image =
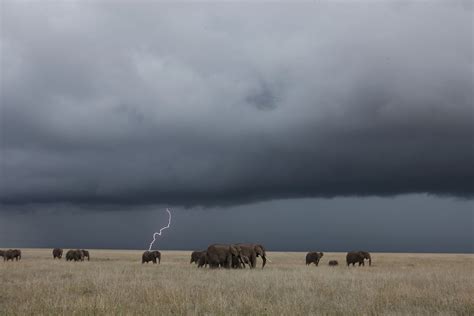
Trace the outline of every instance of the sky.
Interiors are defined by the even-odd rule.
[[[474,191],[473,4],[469,1],[408,2],[404,1],[299,2],[185,3],[153,2],[71,1],[26,2],[6,0],[0,3],[0,247],[28,247],[147,248],[154,231],[167,224],[166,206],[172,209],[172,225],[155,244],[161,249],[201,249],[214,242],[262,242],[271,250],[308,250],[345,251],[349,250],[431,252],[473,252],[474,228]]]

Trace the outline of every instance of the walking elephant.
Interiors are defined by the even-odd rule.
[[[8,249],[10,250],[6,250],[3,255],[4,259],[4,261],[10,261],[8,260],[14,261],[14,260],[18,261],[21,260],[21,250],[17,249]]]
[[[318,265],[320,260],[323,256],[325,254],[322,252],[308,252],[306,256],[306,265],[311,265],[309,264],[314,263],[317,267]]]
[[[66,254],[66,261],[84,261],[84,255],[82,251],[82,250],[77,249],[75,250],[70,249]]]
[[[206,255],[210,268],[219,268],[217,267],[230,268],[232,265],[232,257],[236,257],[242,265],[244,263],[241,254],[241,247],[237,245],[219,244],[214,244],[209,246],[207,250]]]
[[[248,257],[250,267],[255,269],[257,260],[256,261],[257,256],[262,258],[262,270],[267,262],[266,253],[264,246],[260,244],[246,243],[238,243],[240,244],[236,244],[241,248],[242,255]]]
[[[363,251],[351,251],[353,252],[348,252],[346,256],[346,261],[348,267],[351,263],[354,267],[356,263],[359,263],[359,266],[365,266],[364,262],[366,259],[369,260],[369,266],[371,266],[371,257],[369,252]]]
[[[88,250],[81,249],[82,255],[83,253],[83,258],[87,257],[87,260],[90,261],[90,255]]]
[[[193,263],[198,264],[199,260],[200,259],[202,255],[206,253],[206,251],[193,251],[191,255],[191,258],[190,263]]]
[[[54,248],[52,253],[53,255],[53,259],[57,259],[55,258],[61,259],[63,254],[63,249],[59,248]]]
[[[145,251],[142,256],[142,264],[145,263],[152,261],[154,265],[155,264],[156,264],[158,260],[159,265],[161,261],[161,253],[158,251]]]

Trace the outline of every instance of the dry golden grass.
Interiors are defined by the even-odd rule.
[[[373,267],[347,268],[344,263],[345,253],[326,253],[322,259],[319,267],[304,265],[305,253],[285,253],[271,252],[267,255],[273,261],[263,270],[219,270],[199,269],[189,263],[189,251],[162,251],[162,265],[140,264],[141,251],[91,250],[91,262],[79,262],[53,261],[50,249],[23,249],[23,259],[19,262],[0,262],[0,314],[44,314],[69,314],[90,315],[95,314],[212,315],[251,314],[258,315],[363,314],[474,314],[474,254],[373,254]],[[334,258],[341,264],[337,267],[329,267],[326,262]]]

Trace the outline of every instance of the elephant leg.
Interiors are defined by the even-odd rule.
[[[224,268],[228,268],[227,269],[231,267],[232,265],[232,254],[229,253],[224,263]]]
[[[252,254],[249,259],[250,261],[250,266],[251,268],[255,268],[256,266],[256,253],[252,253]]]

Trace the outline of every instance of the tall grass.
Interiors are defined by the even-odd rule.
[[[194,314],[229,315],[245,314],[266,315],[350,314],[474,314],[474,256],[457,254],[373,254],[373,267],[347,268],[344,263],[345,253],[325,253],[318,267],[305,265],[305,253],[268,253],[272,263],[268,263],[266,269],[224,270],[199,269],[189,263],[190,252],[178,251],[162,251],[162,265],[140,264],[141,252],[133,251],[91,250],[91,262],[77,262],[53,261],[50,249],[24,249],[21,262],[0,262],[0,314],[77,314],[81,315],[102,314],[117,314],[190,315]],[[330,268],[326,263],[332,259],[339,260],[340,266]]]

